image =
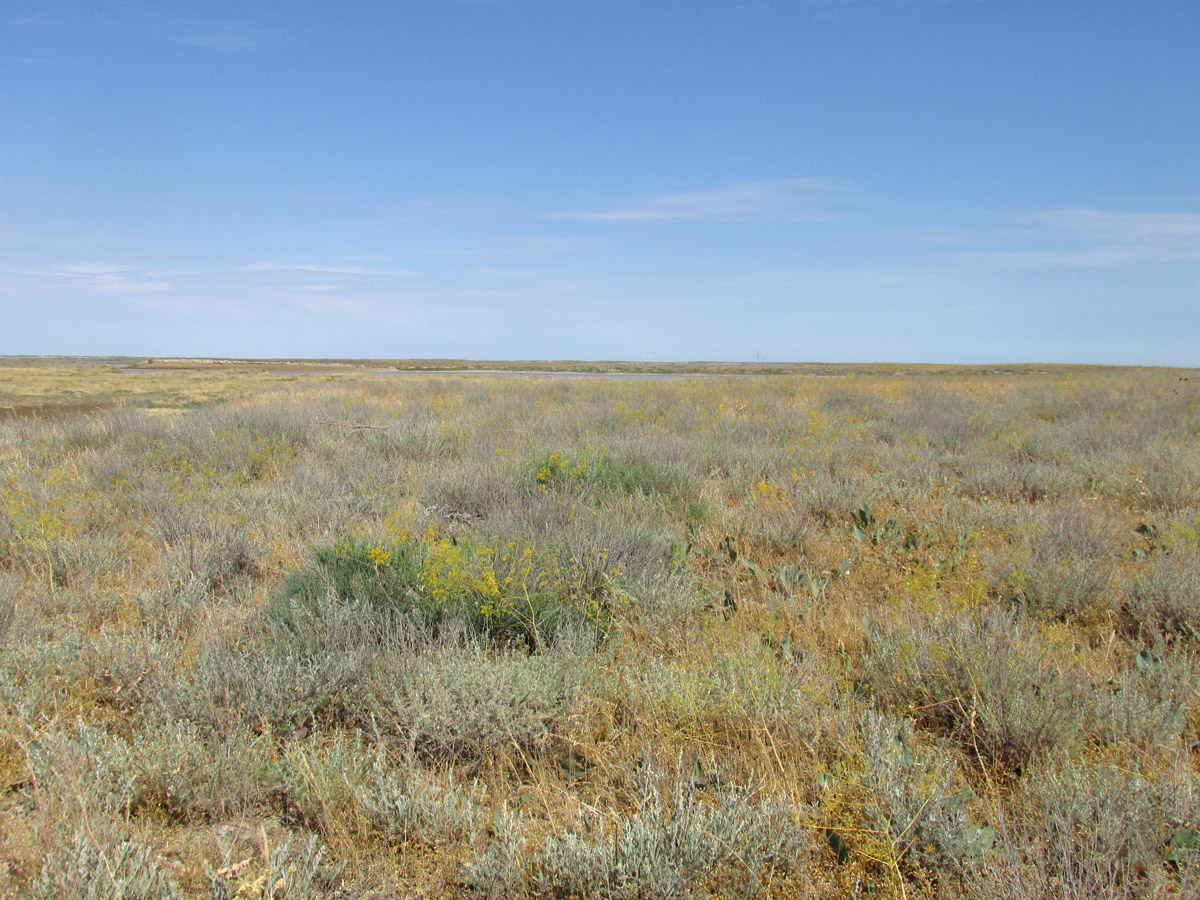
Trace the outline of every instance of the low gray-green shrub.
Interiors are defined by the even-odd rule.
[[[1151,552],[1125,587],[1123,608],[1125,632],[1132,637],[1146,639],[1161,637],[1169,639],[1179,638],[1192,642],[1200,641],[1200,554],[1185,546],[1178,546],[1168,553],[1160,549]]]
[[[1024,625],[1011,613],[997,611],[945,616],[927,623],[867,623],[868,644],[863,663],[866,686],[881,707],[912,716],[920,725],[954,739],[971,755],[987,766],[998,765],[1019,772],[1033,757],[1070,748],[1080,740],[1081,713],[1076,707],[1077,686],[1042,661]]]
[[[160,866],[160,860],[150,847],[138,842],[110,835],[107,829],[102,829],[100,838],[95,837],[95,830],[79,831],[70,842],[52,846],[42,860],[38,875],[22,894],[30,900],[180,900],[183,896],[172,876]]]
[[[353,788],[353,797],[375,830],[389,841],[402,844],[416,841],[431,845],[443,845],[456,841],[469,841],[480,819],[484,788],[478,785],[463,788],[450,778],[449,784],[443,784],[416,765],[394,762],[376,748],[362,778]]]
[[[1105,608],[1108,604],[1107,591],[1120,554],[1121,541],[1115,521],[1109,512],[1098,504],[1073,501],[1043,507],[1036,516],[1031,517],[1026,532],[1018,537],[1027,555],[1015,565],[1001,563],[997,571],[998,576],[1008,572],[1007,584],[1002,587],[1037,613],[1055,617],[1072,618],[1092,608]]]
[[[245,897],[254,897],[263,900],[323,900],[341,895],[340,890],[345,863],[331,863],[326,860],[326,849],[315,835],[293,847],[293,836],[289,835],[284,840],[268,850],[263,864],[248,870],[239,868],[233,861],[233,843],[228,841],[222,845],[223,864],[215,870],[206,861],[206,871],[210,900],[234,900]]]
[[[893,860],[916,859],[930,868],[959,870],[971,865],[991,847],[994,836],[991,826],[974,821],[968,811],[974,795],[970,788],[956,778],[958,765],[955,752],[945,746],[918,747],[910,720],[868,709],[860,719],[864,765],[861,783],[871,798],[865,809],[868,824],[890,847]]]
[[[1026,778],[997,829],[999,839],[994,850],[966,883],[968,896],[984,898],[1001,896],[1018,900],[1040,900],[1051,897],[1073,900],[1162,900],[1197,896],[1200,884],[1196,854],[1200,841],[1200,795],[1194,775],[1176,769],[1151,778],[1110,765],[1095,766],[1068,759],[1044,766]]]
[[[381,647],[378,628],[365,604],[344,602],[332,597],[319,598],[309,604],[286,599],[266,607],[261,618],[232,634],[219,634],[201,647],[187,667],[161,685],[155,700],[175,717],[213,728],[226,735],[244,724],[264,732],[287,733],[321,718],[338,718],[357,708],[356,695]]]
[[[288,747],[281,776],[291,812],[323,833],[346,830],[361,838],[369,835],[397,845],[421,843],[431,846],[470,840],[480,816],[480,806],[485,790],[481,785],[460,786],[450,772],[441,780],[409,754],[390,752],[385,746],[368,740],[361,731],[350,734],[340,731],[325,739],[313,735]]]
[[[760,796],[753,788],[725,785],[704,791],[689,776],[669,776],[649,762],[638,772],[638,810],[621,822],[589,812],[578,828],[547,838],[535,852],[527,852],[509,825],[500,837],[516,847],[507,851],[496,843],[465,867],[465,879],[481,893],[500,893],[498,882],[509,892],[527,891],[534,897],[611,899],[758,896],[797,872],[801,857],[815,846],[812,832],[799,826],[794,807],[778,798]]]
[[[252,724],[241,724],[221,732],[214,726],[171,717],[160,707],[153,707],[142,727],[129,741],[124,764],[135,779],[133,807],[136,812],[185,823],[206,822],[243,814],[267,804],[279,781],[279,768],[267,735],[257,733]]]
[[[445,636],[434,647],[421,654],[404,657],[389,655],[378,667],[371,686],[374,717],[379,726],[403,738],[421,757],[445,760],[478,760],[505,746],[529,751],[542,746],[562,728],[581,686],[587,660],[594,646],[594,637],[586,632],[565,632],[539,654],[516,648],[492,650],[469,633]]]
[[[0,570],[0,642],[4,641],[15,617],[15,605],[20,586],[20,582],[16,577]]]
[[[1132,654],[1128,663],[1119,674],[1104,683],[1093,687],[1086,711],[1089,733],[1102,744],[1127,743],[1147,751],[1178,748],[1177,742],[1186,729],[1189,711],[1197,696],[1198,676],[1195,657],[1187,651],[1157,645],[1144,647]]]

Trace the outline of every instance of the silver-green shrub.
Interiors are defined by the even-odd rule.
[[[561,727],[580,688],[587,659],[594,646],[594,635],[586,631],[562,633],[544,653],[535,654],[519,649],[493,650],[469,633],[443,638],[432,650],[418,656],[386,660],[374,679],[375,713],[379,725],[402,737],[421,757],[477,761],[503,745],[528,750],[543,746]]]
[[[1152,778],[1112,765],[1093,766],[1067,758],[1041,768],[1023,781],[1006,817],[997,829],[1000,840],[979,870],[965,883],[969,897],[1002,897],[1025,900],[1054,897],[1069,900],[1161,900],[1197,897],[1200,887],[1196,849],[1200,835],[1200,792],[1195,775],[1178,768]]]
[[[871,797],[866,807],[867,822],[889,844],[894,859],[914,858],[931,867],[958,869],[971,864],[990,848],[994,837],[991,827],[973,820],[967,809],[974,793],[956,778],[958,765],[954,751],[945,746],[917,747],[912,721],[869,709],[860,720],[865,765],[860,781]]]
[[[690,777],[671,778],[651,765],[639,772],[640,807],[628,820],[615,826],[598,816],[586,820],[582,829],[549,838],[529,862],[529,879],[536,896],[603,898],[607,900],[701,896],[757,896],[775,880],[792,870],[812,835],[798,826],[794,811],[779,798],[761,798],[749,787],[720,786],[707,797]]]
[[[1041,659],[1032,635],[1014,614],[1002,611],[983,611],[971,614],[946,615],[929,623],[866,623],[868,650],[863,660],[864,678],[878,703],[897,712],[912,711],[919,724],[954,739],[985,766],[1000,765],[1019,773],[1031,758],[1075,746],[1080,739],[1083,713],[1076,703],[1079,686]]]

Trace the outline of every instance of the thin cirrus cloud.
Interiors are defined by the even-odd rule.
[[[1145,212],[1133,212],[1086,208],[1044,210],[1027,217],[1032,222],[1085,236],[1127,243],[1177,241],[1200,250],[1200,214],[1191,213]]]
[[[403,270],[388,270],[356,266],[349,266],[301,263],[279,263],[267,261],[261,261],[242,266],[237,270],[241,272],[284,273],[288,272],[303,273],[312,273],[328,275],[410,277],[417,273]]]
[[[159,273],[151,273],[134,267],[102,263],[79,263],[55,266],[51,271],[53,278],[61,283],[69,283],[73,288],[102,293],[153,293],[170,291],[175,286]]]
[[[138,3],[119,3],[111,12],[86,15],[53,15],[33,14],[10,17],[9,24],[20,27],[81,29],[112,33],[134,33],[151,40],[228,53],[241,53],[289,44],[292,40],[282,31],[265,27],[244,16],[209,17],[172,15]]]
[[[603,222],[641,222],[728,219],[747,219],[817,213],[816,200],[826,200],[842,190],[831,182],[815,178],[792,178],[772,181],[750,182],[710,190],[662,194],[612,209],[576,211],[557,214],[556,218]]]
[[[1168,212],[1134,212],[1093,208],[1067,208],[1039,211],[1018,218],[1018,224],[1035,229],[1034,238],[1042,245],[1034,249],[1003,251],[987,255],[1023,267],[1093,267],[1151,265],[1200,261],[1200,214]]]
[[[310,272],[330,274],[360,275],[365,274],[378,274],[373,270],[356,266],[336,266],[313,264],[294,264],[267,262],[257,262],[241,266],[239,271],[248,272]]]
[[[882,232],[885,237],[912,245],[944,248],[942,253],[929,260],[939,265],[1023,269],[1092,268],[1123,266],[1149,266],[1200,261],[1200,214],[1171,212],[1135,212],[1094,208],[1063,208],[1034,211],[982,226],[930,227]]]
[[[231,53],[242,53],[280,45],[287,42],[282,34],[258,27],[248,21],[233,19],[219,20],[167,17],[158,17],[145,23],[143,27],[149,37],[196,48]]]

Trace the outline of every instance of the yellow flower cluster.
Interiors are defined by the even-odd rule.
[[[594,448],[588,448],[580,452],[578,458],[573,458],[560,451],[552,452],[539,469],[536,477],[539,490],[548,494],[555,485],[570,481],[583,481],[595,475],[599,470],[599,464],[588,455]],[[606,449],[601,446],[601,453]]]
[[[469,600],[480,602],[479,610],[485,617],[494,618],[503,615],[508,605],[502,596],[494,565],[495,552],[493,548],[466,540],[438,537],[430,530],[423,539],[424,553],[418,577],[424,592],[438,605]]]
[[[787,497],[786,491],[768,481],[760,480],[752,487],[750,492],[752,501],[756,506],[767,507],[783,503]]]
[[[366,554],[369,560],[378,568],[387,566],[392,557],[392,552],[386,549],[382,545],[374,544],[367,548]]]

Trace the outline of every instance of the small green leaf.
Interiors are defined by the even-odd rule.
[[[1135,663],[1139,671],[1144,675],[1149,675],[1156,674],[1161,667],[1162,663],[1161,658],[1157,656],[1148,648],[1143,648],[1135,658]]]
[[[1167,848],[1166,861],[1176,863],[1185,861],[1200,848],[1200,831],[1194,828],[1186,827],[1177,830],[1168,841]]]
[[[995,840],[995,829],[991,824],[976,825],[972,824],[965,827],[957,837],[952,848],[957,855],[963,858],[971,858],[989,850],[993,847]]]
[[[946,810],[950,812],[957,812],[963,808],[970,800],[974,799],[975,795],[971,788],[966,787],[947,798],[945,806]]]
[[[572,780],[578,778],[595,767],[587,758],[577,751],[572,750],[557,761],[565,778]]]
[[[827,843],[835,853],[838,865],[845,865],[849,858],[849,847],[845,840],[836,832],[832,829],[827,828],[825,832]]]

